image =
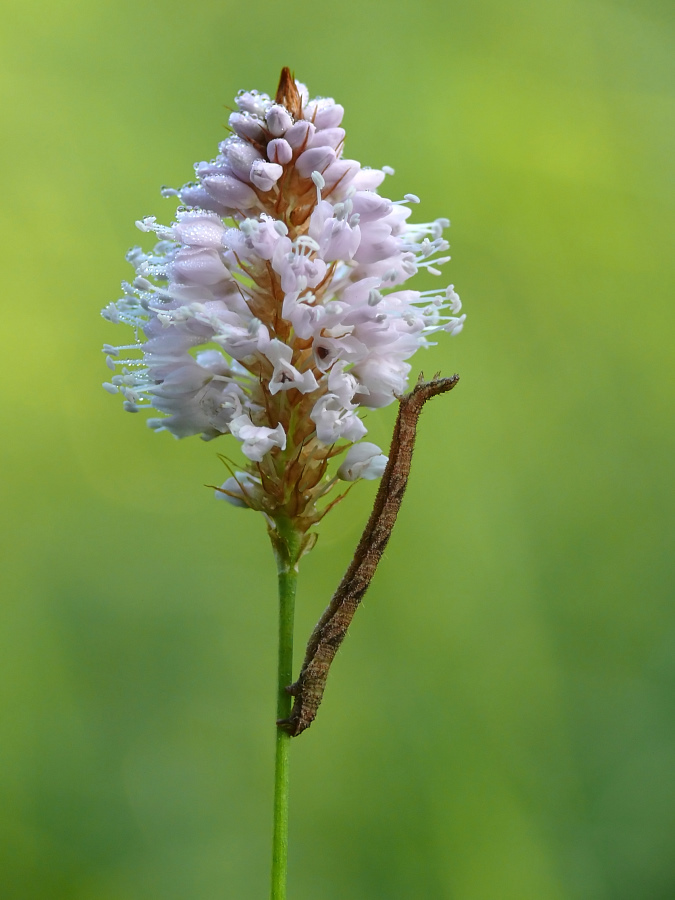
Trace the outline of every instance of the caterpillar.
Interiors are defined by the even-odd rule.
[[[424,381],[422,373],[414,389],[399,399],[399,408],[391,443],[388,462],[382,477],[371,514],[363,532],[351,563],[330,602],[311,634],[298,680],[285,689],[294,697],[293,707],[287,719],[278,720],[277,725],[295,738],[312,725],[322,700],[330,667],[361,601],[374,575],[392,532],[405,492],[410,471],[419,416],[424,405],[431,398],[451,390],[459,381],[459,375],[441,378],[439,373],[429,382]]]

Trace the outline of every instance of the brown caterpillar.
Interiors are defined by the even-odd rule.
[[[373,576],[392,532],[407,484],[410,470],[418,420],[423,406],[430,398],[451,390],[459,381],[459,375],[441,379],[438,374],[430,382],[424,382],[422,374],[412,391],[401,398],[389,454],[389,460],[382,477],[371,515],[361,537],[352,561],[328,606],[319,620],[310,638],[298,680],[286,689],[295,697],[289,718],[277,721],[277,725],[296,737],[310,726],[316,716],[324,691],[331,664]]]

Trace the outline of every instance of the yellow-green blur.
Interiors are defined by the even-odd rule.
[[[238,454],[235,443],[155,435],[99,386],[108,377],[100,345],[122,336],[98,315],[132,271],[123,252],[144,238],[132,223],[146,214],[168,223],[173,206],[158,190],[190,179],[192,162],[213,156],[237,88],[275,89],[281,66],[289,65],[314,94],[332,95],[346,107],[347,155],[397,170],[391,186],[422,197],[417,219],[449,215],[453,260],[443,271],[459,290],[468,318],[463,334],[414,359],[426,372],[461,373],[459,388],[424,410],[408,494],[386,556],[335,664],[317,722],[292,747],[289,899],[302,900],[666,900],[675,895],[675,612],[673,602],[673,27],[670,4],[656,0],[480,0],[476,2],[206,3],[11,0],[3,15],[1,66],[3,100],[1,239],[3,251],[2,439],[3,595],[0,605],[0,896],[12,900],[254,900],[267,896],[274,744],[277,603],[275,566],[262,516],[215,501],[208,487],[228,477],[215,453]],[[376,486],[363,483],[323,522],[318,547],[301,563],[295,659],[350,559]],[[369,439],[386,446],[396,410],[368,413]]]

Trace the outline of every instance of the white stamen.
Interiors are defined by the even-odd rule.
[[[317,193],[317,203],[321,203],[322,198],[320,193],[325,186],[325,180],[322,174],[319,171],[315,170],[311,174],[311,178],[314,183],[316,187]]]

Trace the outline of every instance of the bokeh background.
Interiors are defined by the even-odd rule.
[[[2,40],[3,176],[2,512],[0,896],[15,900],[250,900],[267,896],[274,725],[275,573],[262,519],[214,501],[204,485],[225,477],[213,444],[154,435],[99,387],[107,373],[99,347],[122,336],[98,315],[130,272],[123,253],[139,239],[133,220],[149,213],[169,222],[173,206],[157,189],[190,179],[193,161],[212,157],[237,88],[274,90],[281,65],[290,65],[315,94],[332,95],[345,105],[349,156],[397,169],[392,190],[422,195],[417,217],[450,216],[453,261],[446,270],[462,296],[469,319],[464,333],[415,360],[427,371],[460,372],[461,386],[425,410],[408,496],[386,557],[336,664],[316,726],[293,745],[291,895],[294,900],[667,900],[675,896],[675,622],[672,599],[673,317],[673,19],[669,0],[525,0],[245,3],[8,0]],[[347,564],[372,500],[374,485],[362,483],[327,521],[302,574],[298,618],[299,650]],[[395,411],[369,415],[372,438],[386,446]]]

